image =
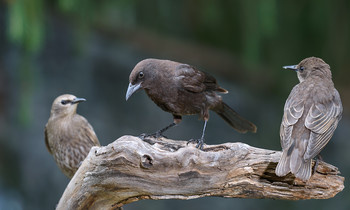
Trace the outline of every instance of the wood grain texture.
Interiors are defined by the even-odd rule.
[[[191,199],[208,196],[240,198],[280,199],[289,200],[314,199],[325,199],[333,197],[344,188],[344,178],[340,176],[337,168],[324,162],[320,162],[316,172],[309,181],[305,182],[300,181],[290,174],[284,177],[277,177],[274,171],[281,154],[281,152],[252,147],[243,143],[228,143],[217,145],[205,145],[203,151],[196,149],[194,144],[186,145],[187,141],[178,141],[167,139],[147,139],[143,141],[137,137],[129,136],[124,136],[104,147],[93,147],[88,155],[68,185],[59,202],[57,209],[117,209],[123,205],[143,199]]]

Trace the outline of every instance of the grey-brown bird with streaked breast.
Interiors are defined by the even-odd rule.
[[[57,164],[61,170],[67,177],[72,178],[82,162],[86,157],[93,146],[100,146],[98,139],[92,127],[84,117],[76,113],[77,104],[86,100],[82,98],[78,98],[73,95],[66,94],[60,96],[55,99],[52,105],[50,117],[45,127],[45,143],[48,150],[52,155]]]
[[[341,118],[343,109],[340,97],[338,92],[335,88],[332,80],[332,76],[329,65],[319,58],[314,57],[310,57],[301,61],[298,65],[286,66],[284,68],[296,71],[300,83],[293,88],[285,104],[283,117],[280,129],[280,134],[282,150],[282,155],[276,169],[276,175],[280,176],[284,176],[291,172],[298,178],[304,181],[309,180],[312,174],[312,159],[316,157],[330,140]]]
[[[129,78],[129,86],[126,95],[126,101],[134,93],[142,88],[153,101],[157,105],[166,112],[170,112],[173,116],[174,120],[170,125],[158,131],[154,135],[157,137],[162,136],[163,132],[181,122],[183,115],[193,115],[198,114],[200,118],[205,121],[201,138],[192,141],[198,141],[197,148],[203,149],[204,137],[207,122],[209,119],[209,110],[213,110],[235,129],[242,133],[249,131],[256,132],[256,126],[236,113],[233,109],[223,102],[221,96],[217,93],[228,93],[228,91],[219,86],[214,77],[189,65],[168,60],[152,59],[146,59],[139,62],[132,71]]]

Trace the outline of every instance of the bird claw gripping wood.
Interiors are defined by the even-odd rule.
[[[157,139],[162,138],[168,138],[162,134],[164,133],[164,132],[170,128],[176,126],[176,123],[171,123],[171,124],[162,129],[159,130],[154,133],[148,134],[146,134],[144,133],[139,136],[142,140],[146,139],[148,137],[152,137]]]
[[[201,138],[199,139],[192,139],[188,140],[187,145],[190,143],[195,142],[197,143],[196,148],[200,148],[198,149],[203,150],[204,141],[205,140]]]
[[[144,140],[150,137],[157,139],[163,138],[167,138],[167,137],[163,135],[160,131],[157,131],[157,132],[149,134],[145,133],[140,134],[139,137],[140,139]]]

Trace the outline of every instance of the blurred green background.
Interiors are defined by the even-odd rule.
[[[243,116],[252,121],[258,126],[258,134],[240,135],[212,112],[206,134],[206,144],[215,144],[240,141],[256,147],[280,150],[279,129],[284,103],[291,89],[298,81],[295,72],[283,70],[281,66],[296,64],[305,57],[314,56],[323,58],[331,67],[334,81],[343,101],[344,114],[332,140],[322,152],[323,159],[339,168],[345,178],[345,189],[334,198],[326,200],[288,201],[210,198],[204,198],[186,201],[178,200],[141,201],[125,205],[125,210],[142,209],[278,209],[350,209],[350,193],[348,179],[350,172],[349,110],[350,104],[350,56],[350,1],[342,0],[279,1],[275,0],[256,1],[252,0],[220,1],[176,0],[121,0],[117,1],[57,0],[9,0],[0,2],[0,205],[0,209],[54,209],[69,181],[60,171],[45,147],[43,131],[49,115],[52,101],[60,94],[67,93],[86,98],[87,102],[79,105],[78,112],[86,117],[95,129],[102,145],[106,145],[125,134],[137,135],[144,132],[152,132],[172,122],[172,116],[162,111],[143,93],[134,94],[129,101],[125,101],[129,73],[140,60],[151,57],[169,59],[193,65],[215,76],[221,86],[231,92],[223,96],[224,100]],[[180,125],[166,133],[169,138],[185,140],[200,136],[203,123],[194,116],[186,117]]]

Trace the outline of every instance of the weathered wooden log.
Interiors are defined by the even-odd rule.
[[[143,140],[137,137],[129,136],[124,136],[104,147],[93,147],[88,155],[68,185],[59,202],[57,209],[116,209],[128,203],[144,199],[191,199],[208,196],[224,197],[280,199],[290,200],[311,199],[325,199],[333,197],[344,188],[344,178],[340,176],[337,168],[324,162],[320,162],[316,172],[308,182],[302,182],[290,174],[284,177],[277,177],[274,171],[281,154],[281,152],[252,147],[243,143],[228,143],[217,145],[205,145],[203,151],[195,148],[195,144],[189,144],[185,141],[177,141],[163,138],[159,139],[150,138]]]

